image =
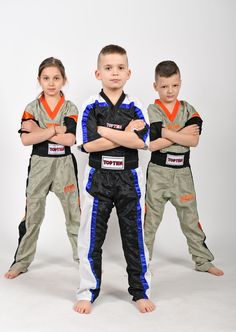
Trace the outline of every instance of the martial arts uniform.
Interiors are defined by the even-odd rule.
[[[121,146],[107,151],[89,153],[89,164],[86,168],[83,187],[83,193],[81,221],[78,244],[78,249],[80,261],[80,274],[81,280],[77,295],[77,300],[87,300],[93,302],[99,294],[101,282],[101,271],[102,247],[107,231],[107,224],[111,211],[114,205],[118,216],[124,254],[126,258],[129,287],[128,291],[133,297],[133,301],[148,298],[150,275],[147,269],[147,250],[144,243],[143,236],[144,195],[141,189],[143,177],[141,169],[138,165],[138,149],[132,149]],[[128,95],[122,94],[115,106],[114,106],[102,90],[98,95],[91,97],[84,107],[83,115],[80,124],[81,128],[79,132],[83,135],[77,140],[82,144],[101,138],[97,131],[97,126],[103,126],[123,131],[132,119],[141,119],[145,121],[143,114],[138,103]],[[144,129],[135,133],[145,142],[148,135],[148,124]]]
[[[181,228],[187,240],[188,247],[197,270],[206,271],[213,266],[211,262],[214,258],[205,243],[205,235],[200,224],[197,210],[196,195],[189,161],[190,155],[190,148],[176,144],[174,144],[169,147],[156,151],[152,152],[151,158],[147,172],[146,197],[146,212],[144,230],[145,228],[145,242],[148,248],[150,259],[152,258],[155,235],[158,227],[162,219],[165,204],[169,201],[175,206],[180,223]],[[162,127],[177,131],[186,126],[196,124],[200,127],[200,133],[202,126],[202,120],[199,115],[191,105],[184,101],[177,101],[171,114],[160,100],[156,100],[154,104],[149,105],[148,112],[150,123],[150,141],[160,138]]]
[[[26,211],[25,216],[19,226],[19,240],[13,263],[10,269],[19,272],[26,272],[35,255],[37,241],[41,224],[44,219],[46,199],[49,191],[54,192],[61,202],[65,216],[67,233],[72,247],[74,260],[78,261],[77,246],[77,240],[80,216],[79,197],[79,191],[77,175],[77,164],[69,146],[65,146],[47,141],[33,145],[31,158],[29,163],[26,190]],[[31,119],[37,123],[42,128],[46,128],[50,126],[63,125],[67,127],[66,133],[71,133],[76,135],[76,127],[78,116],[78,111],[75,105],[71,102],[65,100],[64,95],[62,95],[54,110],[51,110],[42,93],[42,95],[28,105],[23,113],[22,122]],[[21,129],[19,132],[24,133]]]

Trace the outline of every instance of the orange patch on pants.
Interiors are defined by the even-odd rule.
[[[70,192],[75,190],[76,188],[74,184],[70,184],[72,185],[69,185],[65,187],[64,186],[64,191],[65,193]]]
[[[180,196],[181,203],[182,202],[187,202],[195,199],[195,195],[193,194],[185,194],[187,195]]]

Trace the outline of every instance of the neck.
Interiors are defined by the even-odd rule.
[[[103,88],[103,90],[106,95],[114,105],[116,104],[120,97],[123,91],[122,87],[121,89],[113,90],[105,88]]]
[[[161,100],[160,100],[164,106],[168,109],[171,114],[173,110],[177,101],[178,100],[175,100],[172,102],[167,103]]]
[[[61,94],[54,95],[52,96],[45,94],[44,95],[44,96],[47,101],[52,100],[50,101],[57,100],[57,101],[61,98]]]
[[[61,97],[61,96],[60,92],[59,94],[52,96],[45,94],[44,93],[44,97],[47,102],[49,106],[55,106],[57,104]]]

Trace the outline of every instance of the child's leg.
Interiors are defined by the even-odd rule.
[[[143,231],[144,200],[140,188],[140,182],[142,178],[142,174],[140,169],[128,171],[131,173],[128,178],[127,173],[120,173],[119,179],[117,179],[117,194],[115,198],[115,204],[118,216],[124,253],[127,264],[127,268],[129,285],[129,291],[141,312],[148,312],[154,310],[155,306],[148,298],[151,277],[148,268],[148,253],[144,242]]]
[[[29,194],[27,197],[27,206],[26,219],[21,222],[19,226],[19,235],[18,246],[14,257],[14,261],[9,270],[11,276],[16,274],[16,276],[23,272],[26,272],[29,266],[33,260],[35,255],[37,241],[41,224],[43,220],[45,208],[45,203],[46,197],[40,198],[32,198]]]
[[[14,261],[12,264],[10,268],[5,274],[4,276],[8,279],[13,279],[15,278],[22,273],[27,271],[27,268],[24,269],[23,267],[18,269],[17,269],[16,265],[14,269],[14,264],[16,261],[17,250],[14,257]],[[25,218],[26,217],[25,215],[23,219],[21,222],[18,227],[19,232],[18,247],[19,247],[22,238],[25,234],[26,232],[25,221],[26,223]],[[28,207],[25,207],[25,211],[27,208]]]
[[[181,228],[187,240],[189,250],[196,265],[196,270],[200,271],[209,272],[216,275],[222,275],[218,274],[220,270],[214,267],[215,266],[211,263],[214,258],[212,254],[209,250],[205,242],[206,237],[199,222],[198,212],[197,211],[196,196],[190,168],[184,168],[179,170],[176,170],[176,174],[174,186],[175,190],[172,198],[171,199],[172,204],[176,207],[177,212],[180,222]]]
[[[91,309],[91,304],[99,296],[101,281],[101,271],[102,247],[107,230],[107,224],[113,205],[112,194],[108,191],[107,186],[105,190],[103,186],[106,186],[106,179],[100,172],[100,170],[95,171],[92,167],[87,167],[85,175],[84,188],[87,188],[83,191],[84,196],[81,213],[80,227],[78,241],[78,250],[80,262],[80,267],[79,271],[80,275],[80,284],[77,293],[77,301],[74,307],[74,310],[80,313],[88,313]],[[107,198],[105,195],[107,192]]]
[[[168,193],[170,178],[163,175],[163,167],[158,166],[152,163],[149,163],[147,173],[146,196],[145,198],[146,202],[146,211],[144,225],[144,235],[145,243],[148,249],[149,253],[149,258],[151,261],[153,254],[153,249],[156,232],[162,220],[164,209],[165,204],[170,197]]]
[[[50,184],[48,175],[47,171],[47,167],[43,167],[40,161],[38,156],[32,156],[29,168],[29,173],[27,183],[27,190],[26,215],[24,220],[20,223],[19,228],[19,235],[18,246],[14,257],[14,261],[9,270],[5,275],[7,278],[11,279],[17,276],[22,272],[26,272],[29,266],[33,260],[36,250],[36,245],[38,237],[41,224],[44,217],[46,196],[48,192]],[[42,168],[44,169],[44,172],[41,172]]]
[[[63,208],[66,220],[66,226],[68,237],[70,241],[72,247],[73,255],[73,259],[78,262],[79,261],[78,254],[77,244],[78,238],[78,234],[80,219],[79,193],[77,177],[77,167],[75,159],[73,155],[67,155],[69,156],[59,158],[57,162],[57,166],[55,170],[55,174],[53,183],[50,189],[54,192],[60,200]]]

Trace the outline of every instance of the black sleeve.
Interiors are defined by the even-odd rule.
[[[36,123],[39,127],[39,122],[37,120],[30,118],[28,119],[22,119],[21,124],[25,121],[27,121],[31,120],[35,122],[36,122]],[[21,130],[20,128],[18,131],[19,134],[28,133],[29,133],[29,132]]]
[[[195,116],[191,118],[185,123],[185,127],[195,124],[197,124],[199,127],[199,134],[201,134],[202,130],[202,124],[203,122],[201,118],[197,116]]]
[[[69,117],[65,117],[64,120],[64,125],[65,125],[67,129],[66,128],[66,133],[71,133],[75,135],[76,135],[76,127],[77,123],[76,122],[73,118]]]
[[[157,139],[162,137],[162,132],[161,134],[162,128],[162,122],[155,122],[150,125],[150,141],[153,141]]]
[[[134,120],[143,120],[145,124],[145,127],[141,130],[134,130],[134,132],[139,138],[145,142],[149,134],[149,126],[145,120],[145,118],[141,109],[141,107],[139,107],[136,105],[134,105]]]
[[[148,137],[148,133],[149,131],[147,123],[146,126],[141,130],[134,130],[134,131],[139,138],[144,141],[146,140],[146,137]]]

